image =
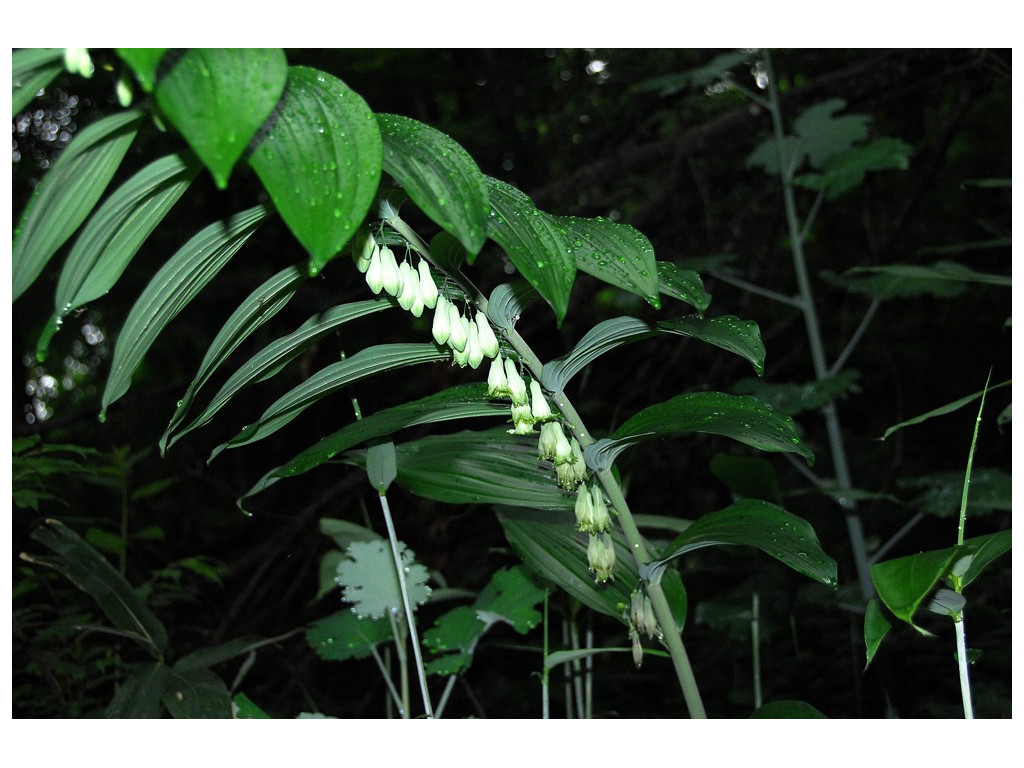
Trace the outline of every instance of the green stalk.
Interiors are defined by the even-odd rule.
[[[707,718],[692,668],[679,631],[673,631],[677,624],[660,583],[648,583],[646,587],[656,618],[664,633],[664,641],[670,656],[690,715],[694,718]],[[651,557],[617,481],[609,470],[605,469],[595,473],[607,494],[618,517],[638,568],[649,562]],[[462,287],[470,301],[474,303],[479,311],[486,313],[488,302],[482,292],[461,273],[451,274],[432,259],[427,245],[401,218],[392,215],[386,222],[408,241],[412,247]],[[567,427],[583,449],[594,442],[578,413],[564,392],[552,393],[552,398],[564,417]],[[543,363],[529,345],[513,327],[502,332],[534,379],[540,382]]]
[[[803,248],[804,234],[799,222],[791,176],[793,169],[787,168],[783,150],[785,137],[775,76],[769,52],[764,51],[769,84],[768,108],[771,115],[777,148],[785,211],[794,268],[816,380],[822,381],[830,375]],[[870,569],[862,523],[854,501],[848,498],[840,498],[839,502],[844,512],[862,598],[866,601],[875,594],[870,575]],[[822,408],[837,485],[841,488],[851,488],[852,484],[839,418],[834,403],[830,402]]]

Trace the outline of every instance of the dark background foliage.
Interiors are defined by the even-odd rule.
[[[343,337],[328,337],[287,372],[160,457],[155,445],[211,338],[239,299],[275,271],[301,258],[301,248],[280,222],[271,221],[163,336],[103,425],[95,420],[111,342],[133,301],[160,264],[200,226],[251,205],[261,186],[240,167],[225,192],[202,176],[110,293],[67,322],[42,366],[30,354],[52,305],[55,275],[50,269],[14,307],[12,370],[14,434],[96,448],[115,483],[97,484],[99,473],[61,478],[38,512],[14,509],[14,716],[93,716],[111,697],[118,664],[134,651],[88,629],[96,610],[72,587],[18,560],[41,517],[59,517],[80,532],[117,530],[123,503],[130,507],[129,581],[146,586],[179,654],[242,635],[277,636],[338,609],[336,595],[315,602],[319,557],[331,544],[316,528],[322,515],[363,521],[370,488],[359,470],[336,465],[276,485],[251,503],[252,517],[241,516],[233,502],[266,471],[352,417],[348,397],[338,396],[259,445],[226,452],[207,467],[209,450],[252,419],[274,396],[347,350],[346,340],[399,341],[414,338],[407,316],[364,319]],[[667,95],[642,84],[704,65],[720,50],[315,50],[288,50],[289,63],[314,66],[341,77],[376,111],[409,115],[452,135],[488,174],[514,183],[550,213],[616,218],[646,233],[659,259],[694,265],[726,255],[736,276],[785,295],[796,293],[778,180],[746,165],[746,157],[770,133],[770,117],[735,92],[690,87]],[[848,111],[870,115],[872,135],[899,137],[913,148],[909,169],[869,174],[865,183],[821,209],[807,252],[829,359],[835,359],[861,320],[870,300],[826,284],[818,273],[897,262],[927,264],[943,257],[926,250],[1009,235],[1011,190],[969,184],[973,180],[1011,178],[1010,52],[1005,50],[777,50],[775,64],[787,119],[830,97],[846,99]],[[683,574],[691,604],[685,639],[710,716],[745,717],[752,710],[749,622],[751,591],[760,593],[765,699],[804,699],[832,717],[957,716],[959,705],[950,622],[924,619],[938,640],[898,627],[865,673],[861,617],[843,606],[856,602],[855,577],[841,512],[826,496],[789,496],[785,506],[813,523],[825,550],[839,561],[841,587],[835,594],[747,550],[709,549],[685,560]],[[977,284],[955,298],[916,297],[883,303],[848,365],[860,378],[838,404],[856,486],[909,499],[900,480],[964,468],[974,416],[971,408],[877,441],[888,426],[980,389],[990,368],[995,383],[1010,377],[1010,290]],[[569,392],[594,433],[608,433],[643,406],[692,390],[726,390],[753,374],[746,362],[714,348],[669,337],[626,347],[597,361]],[[275,716],[315,710],[344,717],[382,716],[385,690],[371,663],[323,663],[298,635],[261,651],[239,687]],[[399,536],[450,586],[480,589],[497,566],[516,562],[490,509],[428,503],[396,488],[392,493]],[[647,444],[617,462],[634,510],[692,518],[728,505],[730,492],[707,469],[716,453],[746,454],[728,441],[699,437]],[[110,52],[94,51],[98,72],[91,80],[62,76],[14,122],[13,204],[18,213],[36,182],[76,129],[114,109]],[[482,647],[452,700],[449,716],[538,717],[539,631],[525,638],[497,629]],[[973,669],[978,716],[1010,717],[1010,558],[1002,558],[971,588],[969,643],[985,652]],[[814,379],[803,324],[798,312],[701,271],[713,299],[708,315],[733,314],[758,322],[768,351],[764,380],[798,383]],[[637,673],[624,654],[597,658],[596,712],[601,716],[677,717],[686,711],[664,661],[652,659]],[[563,327],[539,304],[517,326],[544,359],[564,353],[596,322],[621,313],[653,318],[654,309],[580,274]],[[241,357],[323,306],[364,296],[359,276],[339,262],[301,292]],[[412,375],[398,372],[352,388],[365,413],[475,377],[441,365]],[[978,446],[978,463],[1010,471],[1010,427],[994,425],[1010,394],[1004,390],[990,399]],[[860,506],[871,545],[881,545],[913,517],[913,508],[880,499]],[[926,516],[891,552],[895,556],[955,543],[955,517]],[[1008,246],[949,254],[980,272],[1009,274]],[[805,440],[819,455],[818,472],[831,472],[822,420],[811,411],[797,418]],[[505,262],[485,250],[475,268],[485,291],[507,277]],[[626,645],[623,625],[594,616],[596,644]],[[770,456],[783,490],[805,489],[808,481],[780,456]],[[968,520],[971,536],[1009,527],[1009,511]],[[132,152],[176,147],[177,138],[151,130]],[[239,669],[235,661],[217,669],[229,684]],[[564,596],[554,597],[552,611],[568,610]],[[742,65],[734,77],[753,85]],[[798,197],[804,213],[814,197]]]

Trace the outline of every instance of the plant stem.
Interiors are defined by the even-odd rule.
[[[755,589],[752,593],[751,616],[751,635],[754,705],[755,710],[761,707],[762,699],[760,658],[759,611],[759,592]]]
[[[795,197],[790,170],[784,171],[786,160],[784,156],[785,137],[775,76],[769,52],[764,53],[769,83],[769,111],[771,115],[777,148],[784,203],[792,257],[816,380],[822,382],[829,374],[819,322],[817,315],[803,247],[803,236],[796,209]],[[862,523],[854,501],[848,498],[840,498],[839,502],[844,511],[862,598],[866,601],[874,595]],[[822,408],[837,485],[842,488],[853,487],[837,411],[832,401]]]
[[[957,648],[957,654],[960,684],[965,719],[974,719],[968,668],[968,663],[963,612],[962,610],[954,620]]]
[[[405,568],[398,547],[398,543],[387,499],[383,493],[379,497],[385,519],[403,601],[404,610],[411,641],[426,717],[432,720],[433,714],[420,647],[413,613],[408,597],[407,584],[405,578]],[[407,667],[403,663],[403,699],[407,698]]]

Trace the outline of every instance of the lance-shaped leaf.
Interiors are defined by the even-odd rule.
[[[385,344],[364,349],[349,358],[327,366],[281,397],[265,410],[258,421],[246,427],[232,439],[214,449],[209,460],[215,458],[222,450],[247,445],[262,439],[282,428],[313,404],[351,383],[383,372],[413,365],[450,360],[450,352],[433,344]]]
[[[12,52],[12,116],[16,115],[30,103],[39,91],[47,86],[64,68],[64,48],[46,48],[44,49],[25,49]]]
[[[312,345],[343,323],[393,306],[392,302],[384,300],[369,300],[334,307],[311,317],[292,333],[276,340],[257,353],[245,363],[225,382],[206,408],[186,427],[179,432],[172,443],[180,439],[186,434],[210,422],[215,414],[233,397],[246,386],[270,378]]]
[[[232,718],[233,714],[229,691],[221,678],[207,669],[192,669],[182,672],[172,668],[166,682],[166,689],[162,697],[162,702],[174,718],[191,719]]]
[[[383,142],[383,169],[400,184],[409,197],[423,212],[464,246],[472,261],[485,242],[488,211],[488,191],[484,176],[475,162],[465,149],[446,134],[411,118],[393,114],[378,114],[377,119]]]
[[[487,235],[503,249],[524,279],[529,282],[553,309],[559,326],[566,314],[570,294],[576,274],[576,264],[569,247],[563,227],[558,219],[538,210],[529,197],[508,184],[488,177],[487,186],[491,209],[491,215],[487,222]]]
[[[361,224],[375,198],[381,173],[382,149],[380,133],[373,114],[363,99],[338,78],[308,67],[289,67],[285,91],[275,112],[254,140],[255,148],[248,159],[286,223],[310,255],[309,273],[314,276],[339,252]]]
[[[366,460],[366,470],[369,481],[381,496],[385,495],[389,486],[394,480],[397,474],[395,449],[393,441],[386,441],[373,444],[367,449]]]
[[[143,90],[147,93],[151,93],[156,85],[157,70],[161,60],[168,49],[164,48],[116,48],[116,53],[131,69]]]
[[[602,218],[557,217],[557,221],[564,234],[578,269],[612,285],[640,296],[655,308],[660,308],[659,287],[659,276],[653,249],[648,239],[642,233],[630,226]]]
[[[678,396],[667,401],[650,406],[635,415],[617,429],[611,438],[599,440],[583,449],[588,466],[594,469],[607,468],[622,450],[641,441],[687,432],[699,432],[725,436],[760,450],[772,452],[794,452],[804,457],[810,465],[815,456],[799,439],[792,419],[777,412],[769,406],[756,398],[715,392],[696,392]]]
[[[479,432],[463,432],[447,435],[435,435],[397,445],[398,483],[417,495],[434,500],[455,504],[512,504],[529,508],[549,510],[570,510],[575,505],[575,495],[559,489],[551,465],[537,460],[537,443],[535,439],[518,439],[502,429]],[[359,466],[365,466],[365,451],[348,453],[347,460]]]
[[[720,545],[741,545],[755,547],[810,578],[834,588],[837,584],[837,566],[835,561],[823,551],[814,530],[808,522],[771,503],[754,499],[743,499],[724,509],[703,516],[691,524],[672,544],[668,556],[651,562],[642,576],[657,579],[672,559],[704,547]]]
[[[171,434],[184,420],[198,392],[238,346],[256,330],[280,311],[292,297],[300,284],[306,279],[305,272],[295,265],[284,269],[260,285],[238,306],[210,344],[198,371],[178,404],[174,415],[159,442],[161,454],[177,441],[178,437],[169,440]]]
[[[131,665],[131,672],[119,685],[116,693],[106,708],[105,717],[114,719],[160,718],[164,711],[162,699],[167,687],[171,672],[170,668],[160,661]]]
[[[1009,385],[1013,382],[1009,380],[992,386],[931,410],[925,413],[887,428],[881,439],[884,440],[892,434],[902,428],[922,423],[930,419],[948,414],[956,411],[981,397],[986,393]]]
[[[253,137],[274,109],[284,88],[287,74],[287,62],[282,49],[219,48],[215,49],[193,49],[173,58],[156,84],[154,92],[157,104],[210,171],[218,187],[225,188],[232,169]]]
[[[301,628],[271,638],[259,637],[240,637],[211,647],[199,649],[182,657],[174,664],[174,669],[179,672],[184,672],[200,669],[206,669],[215,665],[252,652],[270,645],[278,643],[301,631]]]
[[[143,114],[138,111],[129,111],[104,118],[79,132],[40,182],[26,208],[15,231],[12,249],[12,300],[16,300],[35,280],[54,254],[80,226],[103,194],[137,133]]]
[[[239,504],[246,499],[261,492],[281,478],[297,476],[329,462],[343,452],[375,438],[387,436],[407,427],[465,418],[484,417],[508,417],[509,409],[507,402],[495,402],[488,397],[486,384],[478,383],[457,386],[415,401],[392,407],[364,417],[327,436],[286,463],[269,471],[239,500]]]
[[[38,343],[37,356],[41,361],[45,356],[49,340],[60,326],[64,317],[76,308],[103,295],[112,288],[138,250],[195,178],[201,167],[192,156],[175,154],[152,162],[119,187],[90,218],[76,240],[61,272],[55,298],[55,312]]]
[[[165,628],[127,581],[94,549],[66,525],[56,520],[47,520],[45,524],[36,529],[31,537],[56,553],[54,558],[22,555],[25,559],[57,570],[79,588],[91,596],[114,626],[127,633],[139,642],[157,659],[167,650],[168,637]]]
[[[868,601],[866,608],[864,624],[864,634],[866,653],[866,660],[865,669],[872,661],[884,638],[891,629],[892,625],[885,616],[878,604],[878,601],[873,598]]]
[[[657,261],[656,265],[658,278],[658,289],[660,293],[685,302],[697,309],[698,313],[703,314],[711,303],[711,296],[706,290],[699,273],[694,270],[681,268],[670,262]]]
[[[110,373],[102,398],[101,419],[109,406],[129,390],[132,375],[159,334],[174,317],[214,278],[269,214],[268,208],[260,205],[205,228],[188,241],[156,274],[136,302],[125,321],[114,349]]]
[[[556,513],[503,507],[496,510],[507,539],[526,564],[550,582],[555,584],[592,609],[623,621],[623,608],[630,604],[632,591],[641,580],[630,547],[618,529],[610,533],[616,553],[615,579],[598,585],[589,571],[587,553],[588,535],[575,531],[575,516],[570,513]],[[670,570],[664,574],[662,585],[679,628],[684,625],[687,607],[686,593],[678,574]]]
[[[914,624],[913,616],[924,600],[929,597],[940,580],[952,577],[959,578],[961,589],[970,584],[988,564],[1011,548],[1011,531],[1002,531],[996,533],[964,540],[964,544],[946,549],[928,551],[874,564],[871,568],[871,577],[880,599],[894,616],[909,624],[923,634],[932,634]]]
[[[709,319],[692,316],[674,320],[651,323],[631,317],[614,318],[598,324],[580,340],[571,352],[544,365],[541,382],[551,392],[561,391],[571,378],[600,355],[620,345],[645,339],[662,332],[697,338],[738,354],[750,361],[759,375],[763,370],[765,351],[757,325],[750,321],[743,321],[733,316],[725,316]]]

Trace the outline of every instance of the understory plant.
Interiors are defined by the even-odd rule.
[[[699,679],[684,643],[689,607],[684,562],[698,548],[738,545],[756,550],[822,586],[837,587],[837,567],[808,522],[771,501],[749,497],[693,519],[681,509],[634,510],[615,459],[635,446],[670,451],[680,435],[708,434],[811,465],[815,459],[790,416],[756,395],[693,389],[684,364],[675,372],[679,394],[636,410],[613,429],[575,400],[576,377],[622,347],[668,336],[709,345],[764,374],[766,352],[757,322],[714,312],[701,275],[672,257],[657,258],[650,240],[627,223],[544,212],[523,191],[484,173],[463,146],[437,128],[402,114],[376,112],[338,75],[290,63],[281,49],[116,49],[100,72],[82,49],[30,49],[13,53],[15,113],[62,71],[108,78],[121,107],[83,127],[44,176],[20,214],[13,238],[13,298],[16,303],[48,271],[57,272],[51,317],[39,333],[36,355],[42,361],[66,320],[123,283],[134,258],[160,240],[168,216],[183,209],[204,182],[247,203],[217,220],[192,222],[192,232],[154,272],[118,329],[98,415],[101,421],[118,419],[117,406],[166,329],[213,280],[230,284],[240,258],[261,256],[261,229],[284,226],[300,254],[267,266],[259,284],[238,290],[222,324],[201,341],[203,354],[162,435],[151,436],[163,455],[214,424],[229,434],[207,455],[211,473],[226,451],[245,451],[257,474],[231,513],[259,514],[263,494],[314,472],[365,472],[368,483],[357,520],[350,507],[322,517],[319,530],[335,544],[320,564],[320,592],[346,604],[307,627],[306,641],[326,663],[370,658],[387,683],[389,714],[442,717],[485,634],[499,627],[544,632],[537,714],[550,715],[550,692],[562,674],[574,714],[589,715],[594,655],[629,652],[636,668],[663,665],[676,679],[685,709],[671,715],[706,716]],[[438,504],[490,506],[518,563],[494,569],[479,592],[450,587],[415,558],[391,509],[416,497]],[[126,662],[112,715],[139,701],[138,715],[159,713],[159,701],[175,716],[266,716],[244,693],[212,682],[208,665],[256,649],[260,641],[245,638],[202,655],[201,685],[172,688],[178,669],[163,658]],[[558,329],[572,316],[571,293],[578,280],[593,280],[646,303],[645,312],[600,319],[553,356],[548,339],[520,335],[521,317],[540,314]],[[292,456],[268,456],[261,441],[300,422],[317,437]],[[617,621],[622,643],[604,648],[579,637],[586,611]],[[278,328],[275,320],[297,295],[317,306],[299,325]],[[54,568],[70,575],[70,557],[46,524],[35,538],[55,552]],[[820,714],[809,703],[765,703],[764,716]],[[337,341],[338,358],[316,369],[306,369],[318,344]],[[369,381],[385,406],[369,412],[352,387]],[[384,339],[382,319],[403,329],[400,342]],[[560,626],[568,642],[551,651],[549,637]],[[554,600],[566,609],[561,623],[551,618]],[[431,606],[432,625],[422,623],[424,606]],[[119,629],[129,619],[107,613]],[[303,369],[297,385],[286,373]]]

